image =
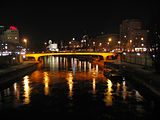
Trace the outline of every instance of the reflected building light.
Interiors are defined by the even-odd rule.
[[[63,62],[62,57],[59,57],[59,67],[62,68],[63,68]]]
[[[116,91],[118,95],[120,89],[120,85],[117,81],[117,88]]]
[[[77,63],[77,58],[74,58],[74,61],[76,65]]]
[[[4,95],[6,96],[10,95],[10,88],[8,88],[4,90]]]
[[[122,94],[123,100],[125,100],[127,95],[127,91],[126,82],[124,80],[122,83]]]
[[[57,71],[59,67],[59,57],[57,57],[51,56],[50,66],[50,70],[53,71]]]
[[[56,57],[56,70],[58,70],[59,66],[59,57]]]
[[[84,62],[84,71],[86,71],[86,64],[87,64],[85,60]]]
[[[81,71],[81,64],[82,64],[80,60],[79,62],[79,71]]]
[[[73,58],[71,58],[71,66],[73,66]]]
[[[98,64],[96,64],[96,72],[98,75]]]
[[[14,93],[16,96],[17,90],[17,83],[14,83],[13,87],[14,85]]]
[[[94,77],[93,79],[92,85],[93,89],[93,94],[97,93],[96,92],[96,79]]]
[[[63,68],[66,68],[66,59],[67,58],[63,57]]]
[[[77,69],[77,58],[74,58],[74,61],[75,69]]]
[[[73,75],[75,75],[75,64],[73,59],[72,66]]]
[[[20,98],[20,92],[18,88],[17,83],[14,83],[14,95],[15,95],[17,100],[21,99]]]
[[[143,97],[141,96],[137,90],[135,91],[136,101],[138,102],[143,101]]]
[[[112,106],[112,85],[113,85],[111,81],[112,80],[107,79],[107,83],[108,87],[107,88],[107,92],[105,93],[106,97],[105,97],[104,101],[107,107],[108,106]]]
[[[89,63],[89,72],[91,72],[91,63]]]
[[[69,98],[72,99],[73,93],[73,77],[72,73],[68,73],[67,78],[66,78],[68,82],[69,88]]]
[[[66,57],[65,62],[65,67],[68,68],[68,59]]]
[[[24,100],[24,104],[28,104],[30,101],[30,91],[29,80],[29,76],[25,76],[23,79],[25,80],[23,81],[24,87],[24,98],[25,96]]]
[[[49,94],[49,77],[47,72],[44,72],[44,86],[45,84],[44,90],[44,94],[47,95]]]

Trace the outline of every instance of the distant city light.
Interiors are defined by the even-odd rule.
[[[138,53],[136,54],[139,56],[142,54]]]
[[[112,40],[112,38],[109,38],[108,41],[111,42]]]
[[[126,52],[123,52],[124,55],[126,55]]]
[[[132,43],[132,40],[130,40],[130,43]]]
[[[143,41],[144,39],[142,36],[141,40]]]
[[[12,26],[10,26],[10,30],[18,30],[16,27]]]

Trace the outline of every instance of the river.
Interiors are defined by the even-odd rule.
[[[130,82],[129,78],[121,82],[113,82],[105,77],[103,73],[104,68],[95,63],[93,64],[91,60],[81,60],[77,58],[73,57],[66,57],[50,56],[48,57],[44,57],[44,60],[42,66],[32,73],[25,76],[19,79],[12,85],[7,88],[0,91],[0,114],[3,115],[9,114],[16,115],[34,115],[39,116],[47,114],[47,116],[51,116],[63,118],[87,119],[110,119],[114,120],[121,119],[135,120],[140,119],[145,119],[153,117],[154,107],[151,101],[145,98]]]

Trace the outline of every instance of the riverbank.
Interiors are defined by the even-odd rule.
[[[33,71],[37,68],[37,63],[23,63],[21,64],[9,67],[4,69],[0,69],[0,89],[2,89],[9,85],[10,84],[16,81],[17,79],[18,78],[19,78],[25,75],[25,74],[29,73]]]
[[[160,101],[160,74],[156,73],[154,70],[150,69],[143,68],[145,67],[141,65],[131,64],[126,62],[122,62],[121,65],[121,67],[124,73],[125,73],[131,78],[131,82],[137,86],[143,93],[145,93],[149,95],[148,97],[152,97],[156,99],[159,99]]]

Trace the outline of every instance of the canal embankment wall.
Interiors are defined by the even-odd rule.
[[[22,77],[27,74],[35,70],[36,70],[37,66],[37,63],[23,63],[18,65],[7,67],[9,68],[1,69],[0,70],[0,88],[2,89],[9,85],[10,84],[16,81],[18,81],[18,78]]]
[[[146,69],[144,66],[140,65],[133,64],[125,62],[122,62],[121,65],[122,71],[130,78],[131,82],[137,86],[142,92],[147,94],[149,98],[150,97],[157,98],[160,100],[160,74],[155,72],[153,69]]]

